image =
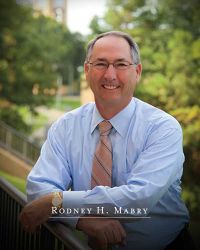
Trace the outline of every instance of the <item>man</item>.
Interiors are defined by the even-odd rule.
[[[138,47],[129,35],[121,32],[112,31],[100,35],[89,43],[84,67],[86,78],[94,94],[95,103],[90,103],[66,114],[53,124],[49,131],[47,139],[42,148],[40,157],[28,177],[27,188],[28,201],[32,201],[22,211],[21,220],[26,230],[33,231],[53,214],[55,217],[61,207],[65,210],[66,219],[62,219],[73,227],[83,231],[88,235],[89,245],[94,249],[107,249],[111,246],[123,249],[163,249],[179,238],[188,222],[188,212],[180,197],[181,190],[180,181],[182,175],[184,158],[182,147],[182,133],[181,128],[177,121],[168,114],[136,98],[132,97],[142,71]],[[77,218],[72,218],[66,211],[74,211],[79,211]],[[70,187],[72,191],[67,191]]]

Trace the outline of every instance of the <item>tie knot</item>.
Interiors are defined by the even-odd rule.
[[[103,121],[100,123],[99,123],[98,127],[100,132],[100,136],[106,136],[110,134],[108,133],[110,133],[112,128],[112,124],[108,121],[105,120]]]

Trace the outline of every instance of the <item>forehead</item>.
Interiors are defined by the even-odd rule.
[[[123,38],[122,37],[112,36],[105,36],[96,41],[96,42],[93,47],[91,54],[91,57],[94,59],[100,58],[102,59],[113,60],[120,59],[131,60],[131,52],[129,43]]]

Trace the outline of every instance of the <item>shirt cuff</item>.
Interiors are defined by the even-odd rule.
[[[83,206],[83,201],[84,197],[87,193],[87,191],[63,191],[63,202],[62,206],[64,209],[69,208],[73,209],[78,208],[82,208]]]
[[[69,208],[71,209],[75,209],[82,208],[83,206],[83,202],[84,196],[85,196],[87,192],[85,191],[63,191],[63,200],[62,207],[65,209]],[[81,217],[77,215],[75,216],[72,215],[72,213],[70,217],[69,213],[66,217],[67,218],[63,218],[62,222],[66,223],[66,224],[75,229],[79,218]]]

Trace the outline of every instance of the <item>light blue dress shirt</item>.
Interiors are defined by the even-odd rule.
[[[96,145],[99,139],[99,132],[97,126],[103,119],[99,113],[94,103],[90,103],[67,113],[52,125],[48,133],[48,137],[42,148],[40,157],[28,177],[27,186],[27,193],[29,201],[53,191],[63,191],[63,208],[92,208],[94,214],[97,207],[103,208],[110,213],[121,207],[122,211],[128,211],[128,214],[119,214],[115,216],[129,216],[128,222],[122,220],[123,225],[127,232],[127,245],[119,249],[149,249],[153,250],[161,249],[174,240],[189,219],[188,212],[181,198],[181,178],[183,170],[184,155],[182,149],[182,131],[178,122],[170,115],[134,97],[131,102],[119,113],[109,120],[113,127],[110,136],[113,152],[112,187],[98,186],[90,190],[92,163]],[[136,219],[130,212],[137,209],[148,208],[147,218]],[[75,227],[78,219],[67,218],[62,220]],[[67,191],[70,187],[72,191]]]

